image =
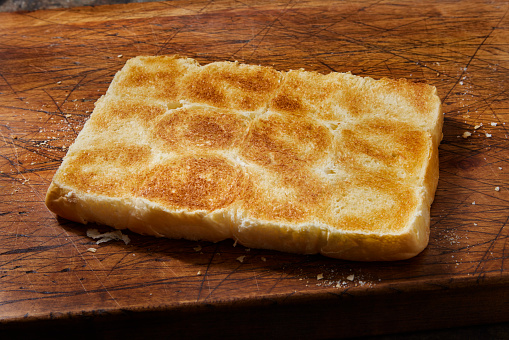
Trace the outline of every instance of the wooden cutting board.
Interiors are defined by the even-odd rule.
[[[381,334],[442,327],[509,321],[509,153],[508,149],[509,89],[509,3],[392,1],[386,2],[363,0],[354,2],[292,1],[179,1],[0,14],[0,295],[0,329],[8,330],[30,329],[36,332],[48,332],[52,329],[69,330],[82,335],[178,335],[193,337],[221,334],[221,338],[266,334],[306,338]],[[112,78],[130,56],[176,54],[197,58],[202,63],[225,60],[273,66],[280,70],[303,68],[320,72],[349,71],[360,76],[407,78],[436,86],[445,107],[444,138],[440,148],[440,180],[432,210],[430,246],[421,254],[410,260],[392,263],[358,263],[245,248],[230,241],[214,243],[159,239],[127,233],[132,242],[113,241],[99,244],[85,235],[88,228],[108,229],[92,225],[84,226],[56,218],[44,207],[44,196],[53,174]]]

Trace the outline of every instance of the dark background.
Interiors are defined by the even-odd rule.
[[[140,3],[147,2],[151,0],[0,0],[0,12],[32,11],[42,9],[67,8],[82,6],[95,6],[113,4]]]

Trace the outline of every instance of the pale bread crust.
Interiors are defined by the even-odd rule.
[[[97,102],[94,112],[64,159],[48,190],[46,204],[50,210],[67,219],[82,223],[94,222],[149,235],[215,242],[231,238],[246,246],[306,254],[318,253],[335,258],[364,261],[402,260],[415,256],[425,248],[429,240],[430,208],[438,182],[438,146],[442,137],[443,116],[435,87],[398,80],[362,78],[343,73],[321,74],[303,71],[279,72],[271,68],[223,62],[201,66],[191,58],[173,57],[140,57],[131,59],[115,77],[107,93]]]

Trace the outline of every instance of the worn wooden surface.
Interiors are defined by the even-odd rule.
[[[412,1],[384,2],[364,0],[354,2],[286,1],[178,1],[0,14],[0,328],[11,330],[29,325],[48,332],[54,325],[83,334],[150,334],[205,335],[214,330],[225,337],[254,334],[281,334],[305,337],[344,337],[483,323],[509,321],[509,225],[509,162],[507,121],[509,117],[509,2],[450,1],[428,2]],[[234,246],[232,241],[212,243],[158,239],[130,234],[131,243],[109,242],[98,245],[85,235],[87,227],[56,218],[44,207],[44,195],[55,170],[114,75],[130,56],[175,53],[191,56],[203,63],[226,60],[273,66],[281,70],[301,68],[323,72],[337,71],[375,77],[403,77],[436,85],[445,106],[444,139],[440,148],[440,182],[432,209],[431,238],[428,248],[414,259],[393,263],[354,263],[315,256],[301,256]],[[473,134],[463,139],[464,132]]]

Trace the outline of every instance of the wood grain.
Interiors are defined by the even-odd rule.
[[[146,332],[149,323],[151,335],[172,330],[177,335],[206,335],[205,330],[223,331],[226,337],[250,333],[312,337],[343,337],[492,322],[509,322],[509,226],[509,160],[507,123],[509,116],[509,6],[508,2],[446,1],[427,2],[411,1],[385,2],[362,0],[353,2],[291,1],[178,1],[0,14],[0,322],[0,327],[9,330],[30,325],[48,331],[57,324],[64,328],[84,330],[90,324],[109,335],[115,332]],[[68,146],[72,143],[114,75],[130,56],[180,53],[205,63],[226,60],[273,66],[280,70],[303,68],[325,73],[336,71],[374,77],[407,78],[436,85],[445,108],[444,139],[440,148],[440,181],[432,209],[431,238],[428,248],[414,259],[392,263],[355,263],[316,256],[301,256],[233,246],[232,241],[213,243],[158,239],[130,234],[131,243],[111,242],[98,245],[86,235],[86,228],[108,229],[96,226],[83,226],[56,218],[44,207],[44,194]]]

